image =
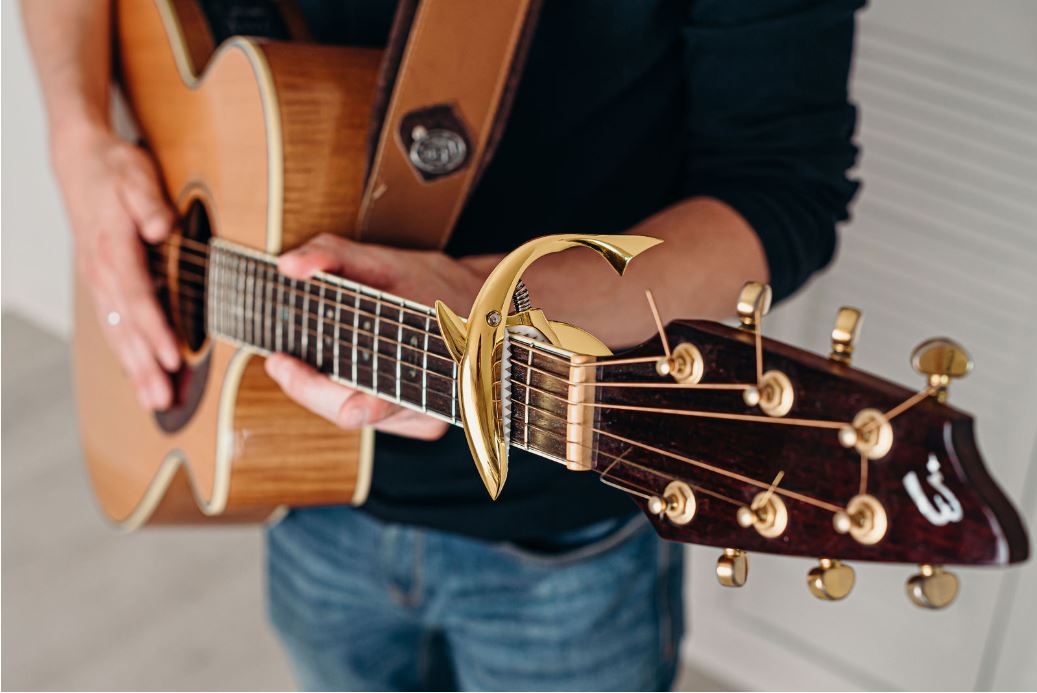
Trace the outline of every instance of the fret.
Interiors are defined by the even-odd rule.
[[[334,315],[333,344],[333,359],[334,363],[332,375],[336,379],[340,379],[340,332],[341,322],[342,292],[341,288],[337,288],[336,293]]]
[[[302,301],[301,324],[301,357],[304,361],[308,361],[309,321],[310,282],[304,281],[302,282],[304,293]]]
[[[220,334],[219,314],[217,309],[220,305],[220,282],[221,278],[220,269],[220,253],[214,249],[209,259],[206,292],[207,330],[209,334]]]
[[[288,323],[289,330],[288,341],[288,353],[295,355],[295,322],[296,312],[295,305],[297,294],[297,283],[295,279],[289,279],[289,283],[287,289],[287,296],[289,300]]]
[[[423,412],[428,412],[428,394],[427,390],[428,384],[428,366],[429,344],[429,337],[431,326],[431,315],[426,315],[424,330],[425,330],[422,356],[421,387],[421,407]]]
[[[381,294],[378,299],[376,299],[374,305],[374,339],[372,343],[372,348],[374,359],[374,363],[370,366],[373,372],[371,385],[371,389],[376,392],[379,391],[379,332],[382,327],[382,307]]]
[[[398,318],[397,333],[396,356],[396,362],[395,369],[396,373],[395,396],[397,402],[401,402],[401,390],[402,376],[401,367],[403,354],[402,353],[402,348],[404,336],[403,331],[405,312],[404,314],[403,305],[401,302]]]
[[[264,268],[265,310],[264,339],[263,345],[266,350],[273,350],[272,333],[272,329],[274,313],[275,308],[272,301],[273,291],[273,285],[271,278],[275,271],[271,265],[265,263]]]
[[[354,296],[353,325],[351,356],[352,380],[353,384],[359,384],[358,375],[358,349],[360,302],[360,291],[355,291]]]
[[[245,259],[245,274],[244,319],[245,328],[246,332],[243,336],[243,341],[247,343],[253,343],[254,323],[253,315],[254,311],[254,283],[255,263],[249,259]]]
[[[458,421],[456,409],[457,407],[457,403],[456,392],[455,392],[451,394],[451,419],[454,423]],[[451,361],[451,375],[453,383],[457,384],[457,365],[456,361]],[[456,391],[456,387],[453,389]]]
[[[283,351],[283,338],[284,308],[284,276],[276,272],[277,294],[276,307],[277,321],[275,325],[275,350],[279,352]]]
[[[529,428],[530,394],[530,378],[532,371],[532,362],[533,350],[527,347],[526,376],[524,399],[524,435],[523,437],[524,445],[528,446]]]
[[[241,270],[241,265],[244,259],[239,256],[235,258],[235,284],[236,290],[234,298],[234,306],[236,310],[239,297],[243,302],[244,274]],[[234,336],[240,341],[244,332],[244,311],[242,310],[236,314],[237,329]]]
[[[317,339],[316,364],[318,371],[323,370],[324,323],[325,321],[324,308],[325,304],[324,295],[324,283],[318,285],[318,302]]]
[[[357,310],[359,324],[355,334],[355,340],[357,347],[357,385],[377,394],[377,333],[378,325],[377,314],[379,302],[365,293],[360,293]]]

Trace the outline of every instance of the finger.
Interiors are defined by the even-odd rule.
[[[164,196],[154,167],[150,160],[146,160],[124,176],[120,190],[122,202],[131,216],[140,235],[149,242],[156,243],[167,238],[171,231],[175,220],[175,216]]]
[[[112,311],[107,308],[115,304],[111,299],[101,298],[97,303],[99,315],[104,331],[106,339],[133,385],[141,405],[150,410],[164,410],[172,404],[172,393],[168,377],[162,370],[156,361],[145,339],[130,326],[121,321],[114,325],[109,322],[108,317]]]
[[[398,258],[394,263],[393,252],[400,253],[406,251],[392,250],[380,246],[360,243],[333,234],[320,234],[302,246],[281,256],[278,263],[279,271],[293,278],[308,278],[316,272],[326,272],[340,275],[376,288],[390,288],[397,279],[395,269],[399,264]]]
[[[333,423],[343,425],[338,416],[345,402],[354,396],[354,390],[335,383],[325,376],[297,359],[281,354],[273,354],[266,359],[265,367],[268,374],[291,399]],[[361,423],[356,426],[342,426],[351,428],[360,427]]]
[[[445,434],[449,427],[445,422],[423,414],[406,409],[400,408],[398,411],[383,419],[374,426],[379,430],[388,433],[428,441],[437,440]]]
[[[155,297],[151,279],[147,272],[142,246],[132,238],[120,235],[116,237],[106,236],[103,241],[109,246],[102,255],[104,264],[109,268],[120,268],[116,271],[108,269],[105,273],[110,293],[119,305],[113,307],[121,313],[123,320],[144,336],[162,367],[171,372],[179,368],[181,358],[176,339],[170,326]]]

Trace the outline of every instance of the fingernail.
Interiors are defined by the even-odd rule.
[[[365,409],[361,406],[357,406],[349,407],[347,406],[342,413],[341,422],[344,428],[361,428],[366,422],[367,415]]]
[[[148,389],[139,389],[137,392],[138,401],[142,407],[148,410],[154,410],[155,408],[151,400],[151,395]]]
[[[149,238],[158,239],[165,235],[169,225],[167,220],[163,217],[154,217],[145,224],[145,233]]]

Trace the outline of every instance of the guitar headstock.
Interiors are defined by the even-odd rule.
[[[853,586],[853,574],[843,560],[915,563],[923,569],[908,585],[909,595],[921,606],[942,607],[954,597],[958,582],[942,565],[1003,565],[1026,560],[1030,548],[1020,517],[986,470],[976,445],[972,417],[946,404],[948,383],[972,367],[966,352],[948,339],[930,340],[917,349],[912,363],[926,378],[912,391],[853,368],[850,363],[860,315],[852,309],[841,310],[833,334],[833,353],[827,358],[762,337],[760,323],[769,306],[769,288],[750,283],[739,301],[740,328],[704,321],[674,321],[640,346],[594,365],[596,470],[605,482],[627,491],[650,517],[658,533],[669,540],[723,547],[717,573],[723,585],[737,586],[745,581],[745,551],[821,558],[809,577],[811,591],[823,599],[839,599]]]

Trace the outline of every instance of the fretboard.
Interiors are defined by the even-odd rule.
[[[297,280],[278,273],[275,257],[221,241],[211,242],[206,275],[206,321],[208,334],[264,354],[283,352],[299,358],[333,380],[460,426],[461,422],[456,395],[457,368],[442,339],[434,309],[333,275],[318,274],[308,280]],[[565,458],[567,360],[530,340],[510,339],[511,444],[559,461]]]

